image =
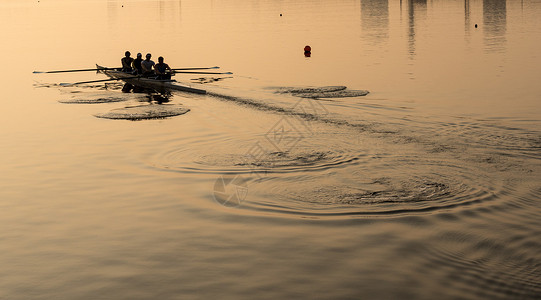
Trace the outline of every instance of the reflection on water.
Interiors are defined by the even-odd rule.
[[[415,47],[416,35],[416,26],[420,27],[424,26],[423,21],[426,17],[427,9],[427,0],[407,0],[408,4],[408,46],[409,58],[414,59],[416,51]]]
[[[389,5],[387,0],[361,0],[361,20],[363,36],[367,36],[373,43],[382,43],[387,40],[389,33]]]
[[[119,25],[120,20],[129,20],[128,22],[138,23],[142,22],[137,16],[141,13],[136,10],[144,10],[146,15],[147,22],[156,19],[161,21],[153,24],[156,30],[166,27],[176,27],[182,20],[182,1],[161,0],[155,1],[145,1],[142,7],[130,1],[125,2],[114,0],[107,0],[107,21],[110,29],[113,30],[115,26]],[[125,33],[131,36],[137,36],[137,31],[130,30]],[[147,16],[153,16],[150,18]]]
[[[483,0],[483,21],[485,37],[485,47],[488,52],[501,52],[505,50],[506,36],[506,30],[507,26],[506,21],[506,15],[507,11],[506,6],[506,0]]]
[[[470,37],[471,25],[472,27],[470,18],[471,17],[470,6],[470,0],[464,0],[464,19],[465,37],[468,38]]]

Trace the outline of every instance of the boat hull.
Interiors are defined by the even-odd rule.
[[[163,93],[173,91],[178,91],[194,93],[201,94],[206,94],[206,90],[195,88],[185,84],[183,84],[173,80],[160,80],[141,77],[131,74],[115,70],[108,69],[102,66],[96,65],[97,69],[102,73],[113,79],[118,79],[135,86],[154,90],[158,92]]]

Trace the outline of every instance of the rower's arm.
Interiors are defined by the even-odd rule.
[[[141,64],[143,72],[148,72],[153,70],[148,70],[146,66],[147,65],[143,63]]]
[[[156,74],[161,75],[162,74],[156,66],[156,65],[153,66],[155,73]]]

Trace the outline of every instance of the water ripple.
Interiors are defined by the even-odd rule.
[[[426,277],[439,278],[439,290],[453,292],[462,291],[461,293],[478,297],[496,299],[523,298],[536,298],[541,292],[541,284],[539,280],[541,276],[541,261],[538,253],[533,249],[539,249],[540,243],[534,238],[540,234],[517,237],[511,234],[504,243],[498,238],[487,237],[471,233],[466,233],[455,231],[448,231],[433,237],[434,248],[427,248],[415,259],[418,260],[416,273]]]
[[[416,159],[408,161],[404,158],[398,159],[387,158],[382,162],[369,162],[365,165],[352,165],[347,168],[349,179],[344,181],[345,176],[333,175],[333,177],[320,174],[319,178],[287,178],[271,177],[267,179],[254,181],[251,187],[257,191],[271,191],[247,202],[246,208],[278,214],[333,218],[362,216],[395,215],[432,212],[442,210],[458,210],[473,206],[478,206],[497,199],[506,194],[509,189],[504,182],[492,179],[474,168],[449,162]],[[332,180],[334,176],[341,180]],[[342,173],[331,170],[336,174]]]
[[[100,118],[129,120],[134,121],[150,119],[157,119],[164,118],[181,115],[186,113],[191,110],[186,108],[181,105],[164,104],[162,105],[143,105],[133,106],[122,108],[114,109],[109,112],[96,114],[95,116]]]
[[[443,124],[440,129],[436,134],[447,137],[455,137],[456,141],[471,147],[476,147],[485,149],[488,148],[498,152],[511,153],[515,156],[519,155],[531,158],[541,158],[541,134],[534,131],[492,123],[487,121],[477,121],[472,120],[468,121]]]
[[[149,163],[153,168],[184,173],[214,174],[218,175],[223,174],[243,174],[247,175],[255,173],[273,174],[299,172],[316,172],[356,163],[358,161],[366,157],[366,153],[347,151],[344,149],[326,149],[322,150],[304,149],[297,149],[289,151],[277,151],[265,153],[265,156],[258,157],[244,153],[218,153],[194,155],[193,150],[181,147],[173,149],[154,155]]]
[[[91,99],[77,98],[64,100],[60,100],[58,101],[59,103],[70,104],[94,104],[111,103],[127,101],[129,100],[128,98],[114,97],[100,97]]]

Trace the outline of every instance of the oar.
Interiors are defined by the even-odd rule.
[[[94,68],[92,69],[86,69],[68,70],[50,71],[33,71],[34,74],[53,73],[59,73],[74,72],[78,72],[93,71],[106,70],[110,70],[121,69],[119,68],[104,68],[100,69]]]
[[[229,75],[234,73],[230,72],[199,72],[183,71],[178,71],[174,73],[194,74],[219,74],[221,75],[225,74]]]
[[[221,67],[217,66],[213,66],[215,67],[204,67],[198,68],[200,67],[190,68],[177,68],[171,70],[199,70],[214,69],[218,69]]]
[[[61,83],[58,85],[63,86],[70,86],[80,84],[93,83],[110,81],[114,81],[118,80],[129,79],[140,78],[140,76],[132,76],[134,77],[130,77],[111,79],[97,80],[91,81],[87,81],[71,83]]]

